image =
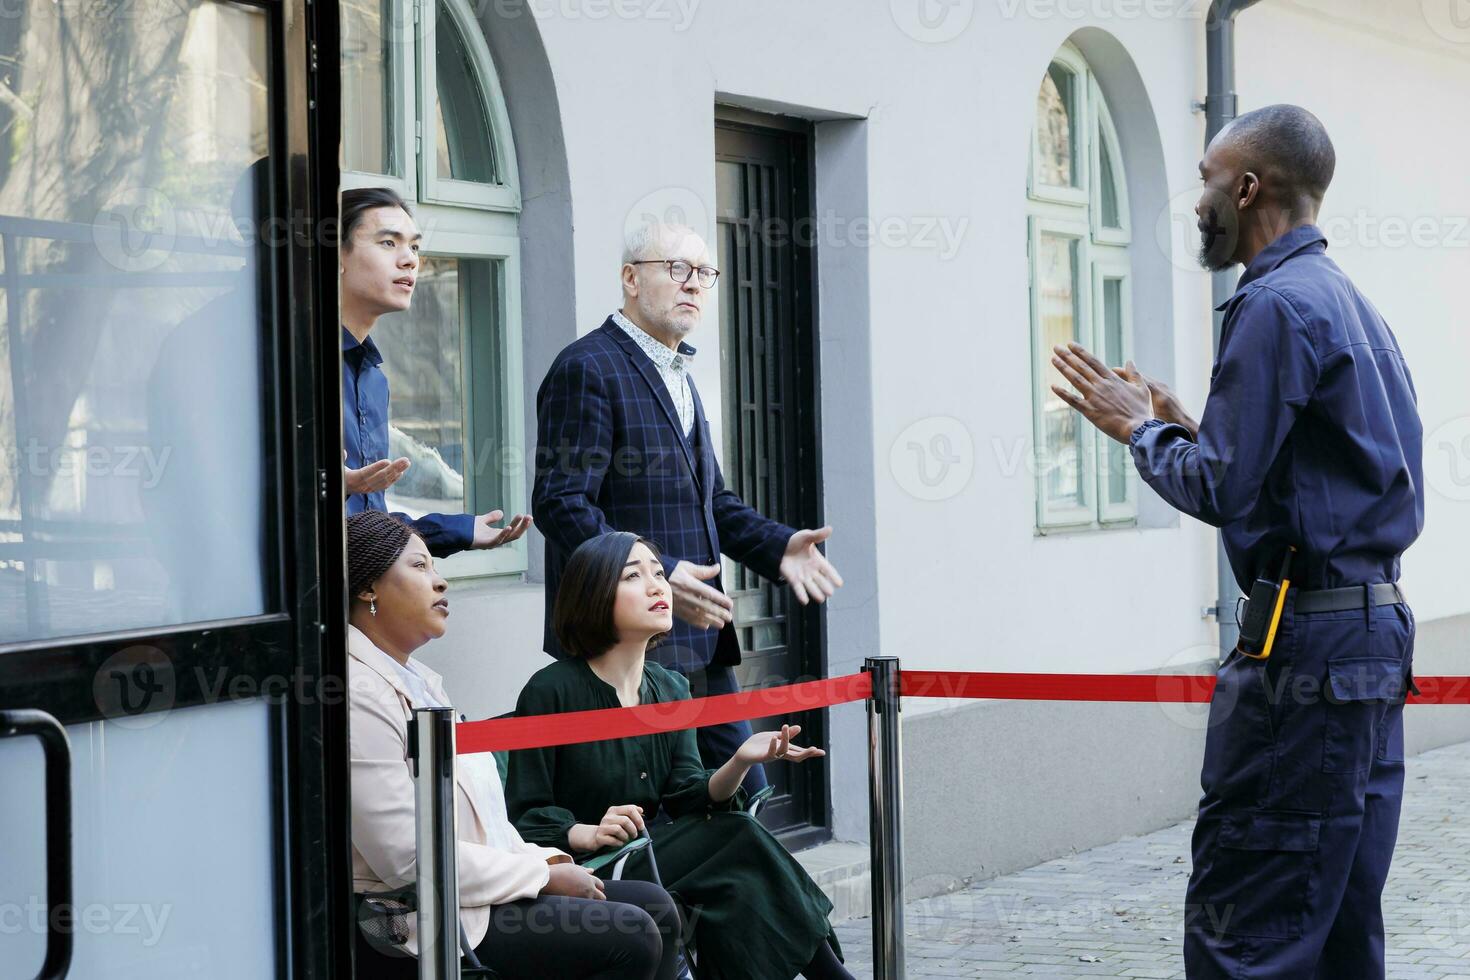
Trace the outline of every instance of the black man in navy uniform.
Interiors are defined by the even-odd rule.
[[[1378,312],[1326,253],[1326,238],[1315,223],[1337,160],[1321,121],[1300,107],[1277,104],[1242,115],[1213,139],[1200,166],[1204,187],[1199,206],[1202,264],[1215,271],[1245,265],[1236,293],[1222,306],[1225,319],[1206,406],[1197,424],[1165,386],[1140,374],[1132,364],[1110,369],[1078,345],[1055,350],[1054,364],[1071,387],[1053,388],[1104,433],[1129,446],[1140,477],[1176,509],[1218,528],[1242,590],[1290,581],[1270,649],[1239,647],[1220,664],[1207,737],[1183,951],[1188,978],[1379,980],[1385,976],[1381,895],[1395,846],[1404,783],[1402,709],[1411,684],[1414,618],[1397,584],[1401,556],[1423,529],[1422,429],[1415,391],[1400,345]]]

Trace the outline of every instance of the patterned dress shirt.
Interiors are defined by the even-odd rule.
[[[676,410],[685,436],[689,437],[692,433],[695,415],[693,397],[688,383],[687,364],[689,357],[670,348],[647,333],[628,319],[618,310],[611,315],[614,322],[632,338],[654,363],[664,381]]]

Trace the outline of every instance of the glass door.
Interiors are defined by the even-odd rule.
[[[314,30],[304,2],[191,0],[113,5],[30,1],[0,23],[0,569],[0,737],[0,896],[0,959],[6,975],[37,976],[59,936],[69,932],[74,977],[328,976],[346,879],[345,796],[334,800],[328,774],[340,771],[341,668],[323,657],[341,637],[317,556],[342,508],[327,507],[328,458],[340,459],[338,419],[319,410],[337,401],[334,329],[325,364],[314,324],[336,308],[314,281],[318,217],[337,208],[313,188],[335,185],[335,109],[326,158],[332,179],[311,184],[324,134],[311,101]],[[58,881],[56,844],[70,836],[70,881]],[[65,729],[64,754],[43,737],[47,715]],[[66,795],[46,783],[47,766],[65,773]]]

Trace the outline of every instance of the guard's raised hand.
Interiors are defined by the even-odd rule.
[[[1121,443],[1128,443],[1133,432],[1141,425],[1154,417],[1149,389],[1141,380],[1133,381],[1121,377],[1079,344],[1072,343],[1065,347],[1054,347],[1053,364],[1076,391],[1069,390],[1059,385],[1052,385],[1051,390],[1066,403],[1079,411],[1102,432]]]

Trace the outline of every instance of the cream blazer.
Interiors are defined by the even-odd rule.
[[[396,663],[356,627],[348,626],[348,679],[350,712],[351,820],[354,890],[362,893],[403,888],[416,880],[415,795],[407,749],[408,726],[415,706]],[[550,878],[549,865],[572,860],[562,851],[525,843],[509,821],[492,756],[461,756],[456,767],[456,798],[460,918],[471,945],[478,945],[487,933],[491,906],[537,896]],[[414,660],[430,693],[444,705],[451,705],[438,674]],[[407,948],[417,955],[416,917],[410,916]]]

